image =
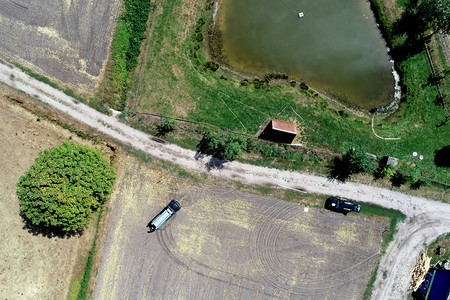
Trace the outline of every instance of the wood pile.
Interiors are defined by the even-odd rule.
[[[425,277],[430,267],[430,265],[431,257],[429,257],[424,253],[422,253],[419,258],[416,265],[410,274],[411,274],[410,289],[416,291],[420,286],[425,279]]]

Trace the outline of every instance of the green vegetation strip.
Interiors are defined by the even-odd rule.
[[[87,260],[84,270],[84,273],[79,286],[79,290],[74,299],[79,300],[83,300],[87,299],[89,287],[89,283],[91,276],[94,261],[95,253],[96,242],[98,237],[99,229],[99,224],[101,220],[103,213],[103,207],[102,205],[98,211],[97,218],[95,225],[95,231],[91,246]]]
[[[434,242],[429,245],[426,252],[429,257],[431,257],[431,264],[435,264],[439,262],[448,261],[450,261],[450,233],[449,233],[442,235],[435,240]],[[438,247],[444,249],[443,253],[442,254],[437,251]]]
[[[360,213],[371,216],[377,216],[386,217],[390,218],[390,223],[389,230],[385,230],[382,234],[382,240],[380,248],[380,257],[384,255],[389,244],[393,241],[396,230],[397,224],[402,221],[405,220],[406,216],[398,210],[391,209],[387,209],[373,204],[364,204],[364,206]],[[375,281],[376,281],[378,269],[379,269],[379,261],[378,261],[364,294],[363,300],[370,299]]]
[[[56,89],[61,91],[67,95],[84,103],[86,103],[85,99],[84,99],[80,96],[76,94],[70,89],[66,88],[62,88],[48,78],[42,75],[36,73],[29,69],[24,67],[16,62],[11,63],[20,69],[25,73],[31,77],[48,85]]]
[[[108,69],[105,75],[105,79],[102,83],[96,96],[92,101],[92,105],[100,110],[104,110],[104,102],[108,102],[109,106],[122,111],[125,109],[127,92],[130,87],[129,75],[134,72],[137,65],[137,59],[140,53],[141,42],[145,37],[145,31],[147,28],[147,22],[152,5],[150,1],[140,0],[125,0],[123,4],[123,8],[118,20],[112,42],[111,60],[108,65]]]

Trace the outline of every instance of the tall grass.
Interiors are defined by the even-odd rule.
[[[104,207],[102,205],[98,211],[95,222],[94,235],[91,242],[91,245],[84,269],[83,276],[74,280],[72,284],[71,290],[69,294],[70,299],[77,300],[85,300],[88,298],[89,286],[89,282],[91,279],[92,269],[94,265],[95,249],[99,232],[99,228],[101,219],[103,214]]]

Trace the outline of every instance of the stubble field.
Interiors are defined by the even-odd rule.
[[[377,260],[382,231],[385,224],[353,214],[347,216],[312,207],[306,212],[301,205],[212,184],[167,172],[129,156],[122,156],[119,163],[117,187],[112,197],[108,231],[105,237],[103,257],[99,269],[93,299],[311,299],[361,299]],[[179,199],[182,209],[159,230],[148,234],[146,224],[173,198]]]

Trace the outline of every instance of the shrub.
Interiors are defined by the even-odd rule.
[[[202,139],[199,143],[197,147],[198,151],[202,153],[211,155],[221,159],[228,160],[232,160],[238,158],[242,156],[244,150],[248,148],[247,142],[249,141],[245,137],[238,135],[233,134],[215,133],[209,130],[205,130]]]
[[[198,42],[202,42],[204,38],[203,34],[201,32],[197,32],[195,35],[195,40]]]
[[[365,152],[360,149],[351,148],[348,152],[344,154],[343,159],[348,168],[349,173],[352,174],[363,173],[361,172],[372,173],[375,167],[372,160],[367,156]]]
[[[217,70],[219,67],[220,66],[216,63],[212,61],[208,61],[205,63],[205,67],[213,71],[213,72],[217,71]]]
[[[166,116],[158,126],[157,125],[158,134],[163,136],[168,133],[174,130],[176,125],[176,120],[172,118],[167,117]]]
[[[250,84],[248,80],[249,79],[243,79],[242,81],[241,79],[240,85],[243,86],[248,86]]]
[[[76,144],[67,140],[62,145],[40,153],[35,162],[24,175],[20,177],[17,187],[17,193],[20,205],[20,214],[28,219],[35,225],[55,228],[68,232],[81,230],[88,226],[92,212],[102,204],[110,193],[115,179],[115,171],[98,149]]]
[[[390,164],[385,166],[379,170],[379,177],[382,178],[386,178],[390,179],[391,178],[395,175],[396,171],[396,169],[394,165],[392,164]]]
[[[365,152],[359,149],[352,148],[340,158],[339,157],[335,157],[329,166],[329,177],[344,182],[354,174],[365,172],[367,173],[371,173],[375,170],[375,166],[372,160],[367,156]]]

